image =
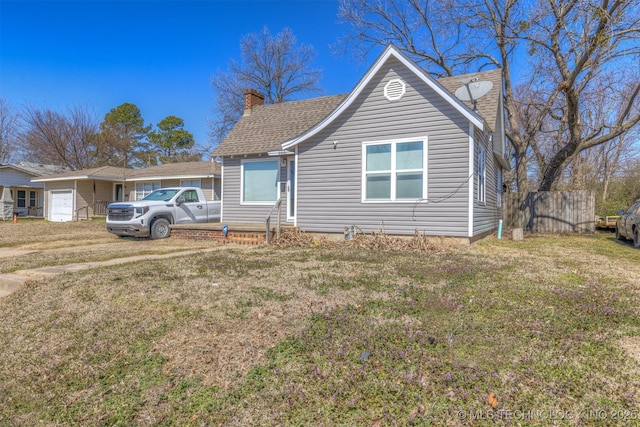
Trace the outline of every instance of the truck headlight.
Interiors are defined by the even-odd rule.
[[[149,207],[148,206],[145,206],[141,207],[136,207],[135,210],[135,216],[137,217],[141,216],[145,214],[149,211]]]

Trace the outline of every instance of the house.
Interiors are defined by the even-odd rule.
[[[62,172],[69,169],[62,166],[41,164],[26,162],[20,162],[11,164],[0,164],[0,200],[4,209],[0,209],[0,219],[6,220],[12,217],[14,212],[21,216],[41,216],[43,203],[44,199],[43,184],[39,183],[32,183],[30,179],[42,175]]]
[[[416,232],[430,236],[453,236],[473,241],[494,231],[501,216],[502,173],[509,165],[504,126],[501,69],[436,80],[393,46],[388,46],[349,94],[266,105],[261,94],[254,90],[245,90],[245,113],[214,153],[222,162],[222,221],[230,223],[263,223],[278,201],[286,213],[286,220],[302,231],[318,233],[343,233],[353,225],[365,232],[380,231],[394,235],[412,235]],[[473,83],[482,91],[465,97]]]
[[[68,221],[105,214],[107,205],[114,201],[139,200],[158,188],[173,186],[194,186],[202,188],[208,200],[219,200],[221,189],[219,164],[211,161],[172,163],[140,169],[134,169],[106,166],[42,176],[31,181],[44,184],[44,200],[43,211],[46,219],[58,222]]]

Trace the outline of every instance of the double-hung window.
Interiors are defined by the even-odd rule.
[[[479,203],[484,203],[486,199],[486,151],[484,147],[480,146],[479,149],[477,163],[478,190],[477,199]]]
[[[18,190],[17,193],[17,197],[16,204],[18,208],[23,208],[27,207],[26,202],[26,191],[24,190]]]
[[[278,198],[278,194],[279,168],[280,162],[277,160],[246,160],[242,161],[241,174],[241,202],[244,204],[272,204],[276,202]]]
[[[182,187],[192,187],[201,188],[201,180],[199,179],[195,179],[187,180],[189,179],[185,179],[181,180],[180,185]]]
[[[135,182],[135,194],[136,200],[141,200],[148,195],[157,189],[161,188],[160,182]]]
[[[362,180],[363,192],[362,200],[367,202],[386,201],[414,201],[426,198],[426,189],[427,139],[425,138],[408,139],[380,142],[363,142],[363,176]]]

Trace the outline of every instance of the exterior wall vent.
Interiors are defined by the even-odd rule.
[[[396,101],[401,99],[406,92],[406,86],[405,82],[400,79],[392,79],[385,85],[384,90],[384,97],[390,101]]]

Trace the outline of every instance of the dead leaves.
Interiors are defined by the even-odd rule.
[[[490,392],[487,397],[487,402],[494,410],[498,405],[498,400],[496,395],[494,392]]]

